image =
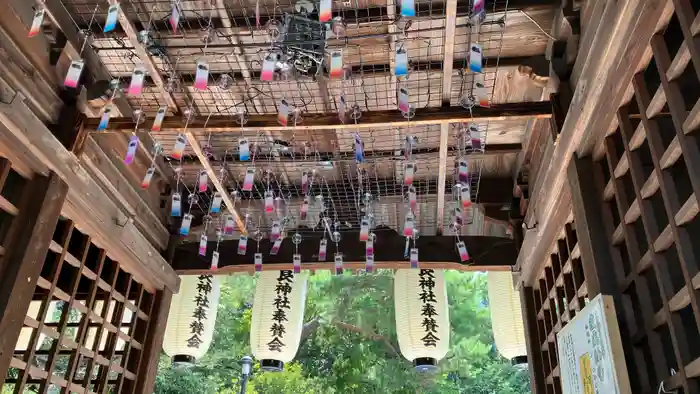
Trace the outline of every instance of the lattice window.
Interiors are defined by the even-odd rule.
[[[111,259],[105,251],[91,242],[91,238],[76,228],[71,220],[61,219],[55,229],[32,300],[29,305],[6,379],[6,387],[16,393],[22,393],[28,390],[86,393],[117,393],[134,392],[137,376],[147,366],[143,363],[148,331],[157,297],[120,268],[119,263]]]
[[[522,290],[521,295],[524,306],[523,310],[526,321],[530,345],[530,364],[534,374],[546,383],[542,392],[551,393],[562,393],[561,388],[557,350],[556,335],[588,302],[588,292],[573,217],[570,217],[554,245],[547,261],[543,263],[533,287],[526,286]]]

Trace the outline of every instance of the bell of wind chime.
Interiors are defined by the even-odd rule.
[[[432,372],[438,369],[437,365],[439,360],[444,358],[449,349],[450,324],[448,303],[443,270],[423,269],[398,269],[394,276],[394,294],[396,327],[399,345],[402,354],[410,361],[419,372]]]
[[[212,341],[220,294],[220,284],[217,276],[207,275],[195,276],[194,275],[181,276],[180,292],[173,295],[164,336],[163,349],[166,354],[170,356],[174,365],[192,365],[206,353]]]
[[[265,371],[281,372],[285,364],[293,360],[299,347],[303,325],[308,276],[306,272],[296,274],[290,270],[281,271],[262,271],[258,277],[255,294],[251,322],[250,338],[251,350],[254,357],[260,360],[260,367]]]

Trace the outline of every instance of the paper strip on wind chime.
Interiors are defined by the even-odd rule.
[[[118,18],[119,11],[120,7],[119,3],[116,3],[109,6],[107,13],[106,20],[103,31],[105,33],[111,32],[115,29]]]
[[[208,175],[206,170],[202,169],[199,174],[198,181],[198,190],[201,194],[202,193],[206,192],[208,187]]]
[[[77,88],[84,66],[83,60],[75,60],[71,62],[71,63],[68,69],[66,76],[64,80],[64,86],[71,88]]]
[[[330,22],[332,17],[332,0],[320,0],[319,15],[319,21],[323,23],[328,22]]]
[[[111,105],[106,105],[100,119],[100,121],[97,128],[95,129],[98,131],[103,131],[107,128],[110,118],[112,110]]]
[[[331,57],[330,64],[330,77],[334,79],[341,78],[343,74],[343,55],[342,50],[336,50],[331,53],[330,59]]]
[[[403,235],[406,237],[410,237],[413,236],[414,230],[414,219],[413,215],[409,213],[410,214],[407,214],[405,218]]]
[[[169,19],[170,26],[172,30],[173,33],[176,33],[179,25],[180,15],[180,13],[178,7],[177,1],[173,1],[172,3],[171,12]]]
[[[464,262],[469,260],[469,255],[465,244],[463,241],[459,241],[456,245],[457,247],[461,262]]]
[[[482,15],[485,11],[485,0],[474,0],[472,10],[472,15],[473,17],[478,18],[482,16]]]
[[[474,74],[473,85],[473,92],[477,105],[481,107],[489,107],[489,99],[485,85],[485,77],[484,73]]]
[[[309,203],[310,197],[306,196],[300,208],[300,219],[302,220],[306,220],[309,208]]]
[[[355,143],[355,158],[358,163],[360,163],[364,161],[364,150],[363,143],[359,134],[360,133],[355,133],[354,139]]]
[[[341,275],[344,273],[343,262],[343,257],[341,253],[336,253],[334,259],[334,263],[335,271],[336,275]]]
[[[287,126],[288,124],[289,110],[289,106],[288,102],[284,99],[281,99],[278,106],[278,115],[277,119],[279,124],[283,126]]]
[[[237,253],[239,255],[246,255],[247,251],[248,236],[244,235],[240,235],[238,244]]]
[[[369,228],[370,224],[369,223],[369,219],[365,218],[361,219],[360,229],[359,240],[362,241],[367,241],[369,238]]]
[[[345,98],[342,94],[339,96],[338,103],[338,116],[341,123],[346,123],[347,105],[345,99]]]
[[[460,158],[458,162],[458,181],[461,183],[468,183],[469,181],[469,177],[468,162],[466,158]]]
[[[182,158],[186,144],[186,138],[183,134],[179,134],[176,138],[175,144],[173,150],[169,156],[173,159],[178,160],[182,159]]]
[[[365,271],[368,273],[372,273],[374,270],[374,262],[375,264],[374,256],[372,255],[367,255],[366,258]]]
[[[265,212],[269,214],[273,212],[274,212],[274,195],[272,191],[266,191],[265,194],[264,204],[264,208]]]
[[[418,248],[411,248],[410,253],[410,264],[411,268],[416,269],[418,268],[419,264],[419,257]]]
[[[244,191],[250,192],[253,188],[255,169],[254,167],[251,167],[247,168],[242,189]]]
[[[274,242],[278,240],[280,236],[281,232],[281,226],[279,221],[275,220],[272,224],[270,232],[270,240]]]
[[[181,197],[180,193],[177,193],[177,192],[172,194],[171,203],[171,216],[178,217],[181,215]]]
[[[231,215],[227,215],[225,220],[224,229],[224,234],[227,235],[232,235],[234,231],[234,217]]]
[[[239,160],[242,161],[248,161],[250,158],[250,154],[249,143],[247,139],[243,138],[239,140]]]
[[[399,110],[403,113],[408,113],[410,110],[408,90],[403,87],[399,89],[399,95],[398,99],[399,105]]]
[[[327,241],[325,238],[320,241],[318,257],[318,261],[326,261],[327,257]]]
[[[261,73],[261,81],[273,81],[275,68],[276,60],[275,56],[269,53],[265,58],[263,62]]]
[[[28,37],[33,37],[37,35],[41,31],[41,27],[42,27],[45,14],[45,10],[42,6],[42,8],[38,8],[35,12],[29,32]]]
[[[417,194],[414,186],[410,186],[408,189],[408,193],[407,191],[408,197],[409,207],[412,212],[415,212],[417,207]]]
[[[401,15],[404,17],[414,17],[416,16],[415,7],[415,1],[413,0],[401,0]]]
[[[218,213],[220,212],[223,199],[222,195],[220,192],[216,191],[213,196],[210,210],[212,214],[213,213]]]
[[[483,133],[481,131],[478,126],[474,125],[474,128],[470,127],[470,138],[472,149],[476,151],[480,151],[483,150],[482,137]]]
[[[453,211],[453,217],[454,221],[458,226],[462,226],[463,224],[463,212],[462,208],[458,207],[455,207]]]
[[[407,51],[402,47],[397,48],[395,54],[395,75],[397,78],[408,77],[408,58]]]
[[[368,239],[365,244],[365,256],[374,256],[374,243],[373,239]]]
[[[475,43],[471,44],[469,58],[469,66],[471,71],[475,73],[482,73],[482,49],[481,45]]]
[[[195,81],[194,87],[198,90],[202,91],[207,90],[208,79],[209,75],[209,67],[208,63],[204,60],[197,60],[196,72]]]
[[[206,256],[207,248],[208,241],[206,233],[202,233],[200,237],[199,250],[199,255],[202,256]]]
[[[466,208],[470,207],[472,203],[471,198],[470,185],[468,184],[463,184],[460,189],[460,199],[462,203],[462,208]]]
[[[211,270],[215,270],[218,269],[219,257],[219,252],[217,251],[213,251],[212,256],[211,266],[210,268]]]
[[[299,254],[294,254],[293,257],[293,269],[294,273],[301,273],[301,255]]]
[[[270,252],[270,255],[277,255],[281,247],[283,239],[280,237],[274,241],[274,242]]]
[[[162,126],[162,123],[167,112],[167,107],[164,106],[159,108],[156,114],[153,125],[152,126],[151,131],[156,132],[160,131]]]
[[[144,66],[136,66],[132,73],[130,84],[128,90],[128,95],[133,97],[137,97],[141,96],[143,88],[145,76],[146,71]]]
[[[130,139],[125,157],[124,159],[124,163],[128,165],[132,163],[135,157],[137,151],[139,140],[138,136],[134,135],[129,138]]]
[[[414,177],[415,168],[415,164],[413,163],[406,163],[404,167],[404,185],[408,186],[412,185]]]
[[[254,258],[255,272],[262,272],[263,260],[263,254],[258,252],[259,253],[255,253]]]
[[[302,175],[302,185],[301,183],[302,190],[302,194],[306,195],[309,191],[309,172],[303,170]]]
[[[181,225],[180,230],[180,232],[179,230],[180,235],[185,236],[189,235],[191,224],[193,217],[194,216],[188,213],[184,215]]]
[[[149,187],[155,172],[155,167],[151,166],[147,171],[141,183],[141,187],[142,189],[146,189]]]

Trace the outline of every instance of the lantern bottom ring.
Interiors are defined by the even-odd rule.
[[[511,364],[514,366],[522,365],[523,364],[527,365],[528,363],[528,359],[527,355],[520,355],[522,356],[517,356],[511,359]]]
[[[181,355],[176,355],[172,357],[172,363],[174,367],[189,367],[194,365],[195,363],[195,357],[189,355],[185,355],[179,354]]]
[[[262,359],[260,362],[260,368],[265,371],[274,372],[279,372],[283,371],[283,368],[284,364],[282,361],[271,359]]]
[[[413,360],[413,365],[416,370],[420,372],[434,372],[438,370],[437,364],[438,360],[434,358],[428,357],[420,357],[422,358],[417,358]]]

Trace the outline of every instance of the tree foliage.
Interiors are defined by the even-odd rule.
[[[246,390],[247,394],[330,394],[334,393],[381,394],[395,393],[486,394],[516,394],[529,392],[528,373],[512,366],[495,351],[486,292],[486,276],[478,273],[446,272],[446,278],[450,309],[451,332],[449,353],[440,363],[441,373],[433,375],[422,375],[413,370],[410,362],[401,355],[397,340],[394,317],[393,278],[391,270],[373,275],[333,276],[326,272],[319,273],[310,279],[301,345],[294,362],[286,365],[283,373],[262,372],[255,366]],[[236,394],[240,392],[240,358],[249,353],[249,332],[255,281],[251,276],[224,277],[213,342],[206,356],[190,369],[172,369],[165,354],[161,359],[156,387],[156,394],[212,394]]]

